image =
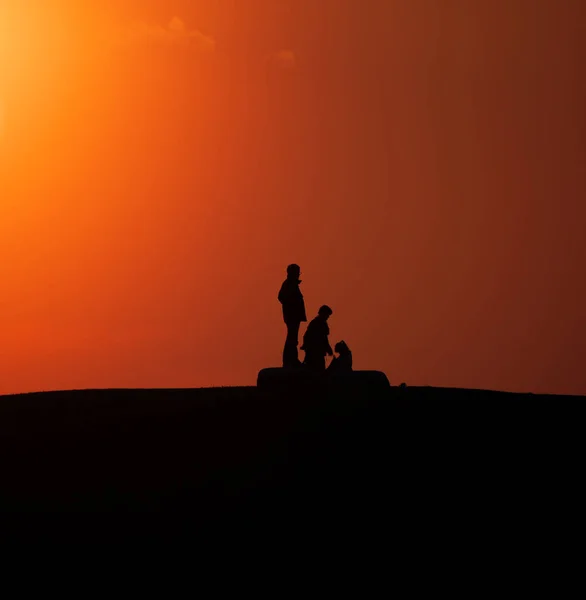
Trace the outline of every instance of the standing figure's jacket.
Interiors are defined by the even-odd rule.
[[[303,338],[303,344],[302,349],[306,351],[306,353],[313,354],[320,356],[325,356],[331,349],[328,339],[329,333],[330,333],[328,324],[325,320],[318,316],[311,321],[307,328]]]
[[[286,279],[281,286],[278,296],[278,300],[282,304],[283,316],[285,323],[299,322],[303,322],[307,321],[305,307],[304,299],[299,286],[300,281],[293,279]]]

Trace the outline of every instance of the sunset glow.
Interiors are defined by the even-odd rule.
[[[585,50],[581,1],[538,3],[528,18],[520,1],[451,2],[449,11],[441,2],[314,0],[84,1],[1,0],[0,15],[0,393],[59,388],[185,386],[253,384],[259,369],[280,363],[284,329],[276,296],[288,262],[300,263],[308,311],[312,317],[322,303],[332,305],[332,341],[346,340],[354,352],[356,368],[383,369],[395,383],[586,394],[586,286],[584,109],[586,93],[578,58]]]
[[[5,112],[4,103],[2,99],[0,97],[0,140],[3,139],[5,130]]]

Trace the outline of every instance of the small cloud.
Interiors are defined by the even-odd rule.
[[[132,45],[139,44],[145,44],[171,46],[194,46],[205,52],[213,52],[215,49],[215,40],[196,29],[189,29],[183,21],[177,17],[173,17],[169,23],[165,26],[143,22],[135,22],[127,29],[121,37],[121,42]]]
[[[285,70],[292,70],[296,68],[296,57],[294,52],[290,50],[281,50],[271,55],[269,60],[270,64],[274,67]]]

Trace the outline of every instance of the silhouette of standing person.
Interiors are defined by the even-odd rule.
[[[305,358],[304,362],[306,366],[314,370],[321,371],[325,371],[325,354],[332,356],[333,352],[328,340],[329,332],[329,328],[327,321],[333,312],[329,306],[324,305],[319,308],[318,315],[309,324],[303,338],[303,345],[300,349],[305,350]]]
[[[299,266],[295,264],[290,264],[287,268],[287,278],[281,286],[278,296],[279,302],[282,304],[283,316],[284,321],[287,327],[287,335],[283,351],[283,367],[296,367],[301,364],[298,357],[299,330],[301,322],[307,322],[304,299],[299,286],[300,282],[299,277],[301,272]]]

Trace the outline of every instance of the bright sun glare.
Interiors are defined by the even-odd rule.
[[[47,82],[59,82],[63,77],[62,71],[63,61],[67,48],[67,31],[58,18],[41,3],[32,10],[22,6],[20,2],[9,2],[5,4],[4,0],[0,0],[0,139],[6,136],[9,124],[8,117],[13,116],[14,110],[25,111],[25,107],[35,103],[44,92]],[[20,114],[21,120],[26,120],[25,115]]]

